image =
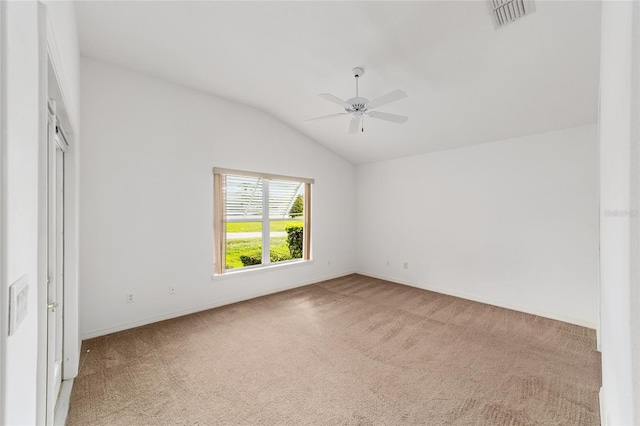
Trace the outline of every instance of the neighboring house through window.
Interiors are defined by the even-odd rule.
[[[214,274],[222,274],[231,270],[253,269],[278,263],[310,260],[311,202],[311,187],[314,181],[310,179],[225,169],[214,168]]]

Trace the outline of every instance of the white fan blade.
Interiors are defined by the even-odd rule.
[[[318,96],[324,99],[342,106],[345,108],[349,108],[352,106],[351,105],[339,98],[333,95],[329,94],[320,94]]]
[[[382,112],[372,111],[368,113],[369,116],[376,119],[380,119],[397,123],[401,124],[407,121],[409,117],[393,114],[386,113]]]
[[[353,117],[351,120],[348,132],[350,134],[355,134],[357,133],[359,129],[360,117]]]
[[[367,104],[368,109],[372,109],[407,97],[407,95],[404,91],[400,90],[395,90],[385,95],[373,100]]]
[[[350,114],[346,112],[342,113],[339,113],[328,115],[318,117],[310,119],[304,120],[307,122],[311,122],[324,120]]]

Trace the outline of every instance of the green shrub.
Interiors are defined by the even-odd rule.
[[[302,258],[303,252],[303,226],[298,224],[291,224],[293,225],[288,225],[285,229],[287,233],[287,245],[292,259]]]
[[[247,266],[258,265],[262,263],[262,256],[261,252],[255,252],[253,253],[241,255],[239,256],[241,261],[244,266]]]
[[[256,251],[250,253],[244,254],[239,256],[242,263],[245,267],[247,266],[258,265],[262,263],[262,251]],[[282,248],[272,247],[270,253],[270,260],[272,263],[293,259],[285,247],[283,251]]]

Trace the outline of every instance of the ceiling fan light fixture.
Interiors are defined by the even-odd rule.
[[[378,107],[407,97],[407,94],[401,90],[395,90],[385,95],[370,101],[366,98],[359,96],[359,90],[358,83],[359,79],[364,73],[364,69],[360,67],[354,67],[352,72],[356,81],[356,96],[345,101],[331,94],[320,94],[319,96],[326,100],[344,107],[345,113],[333,114],[306,120],[308,122],[322,120],[336,117],[344,115],[351,115],[351,121],[348,132],[350,134],[356,133],[359,127],[364,133],[364,128],[358,125],[363,120],[365,114],[373,118],[401,124],[407,121],[408,117],[399,115],[379,112],[372,110]]]

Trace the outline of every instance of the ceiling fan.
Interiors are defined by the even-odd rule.
[[[346,115],[351,116],[351,120],[348,133],[353,134],[357,133],[359,128],[364,132],[364,127],[359,125],[363,122],[365,114],[374,119],[379,119],[401,124],[407,121],[409,117],[405,116],[375,111],[372,110],[387,104],[407,97],[407,94],[401,90],[395,90],[385,95],[370,101],[367,98],[359,97],[358,88],[358,80],[364,73],[363,68],[355,67],[352,71],[356,81],[356,96],[345,101],[331,94],[319,94],[320,97],[343,107],[346,112],[339,113],[328,115],[306,120],[308,122],[323,120]]]

